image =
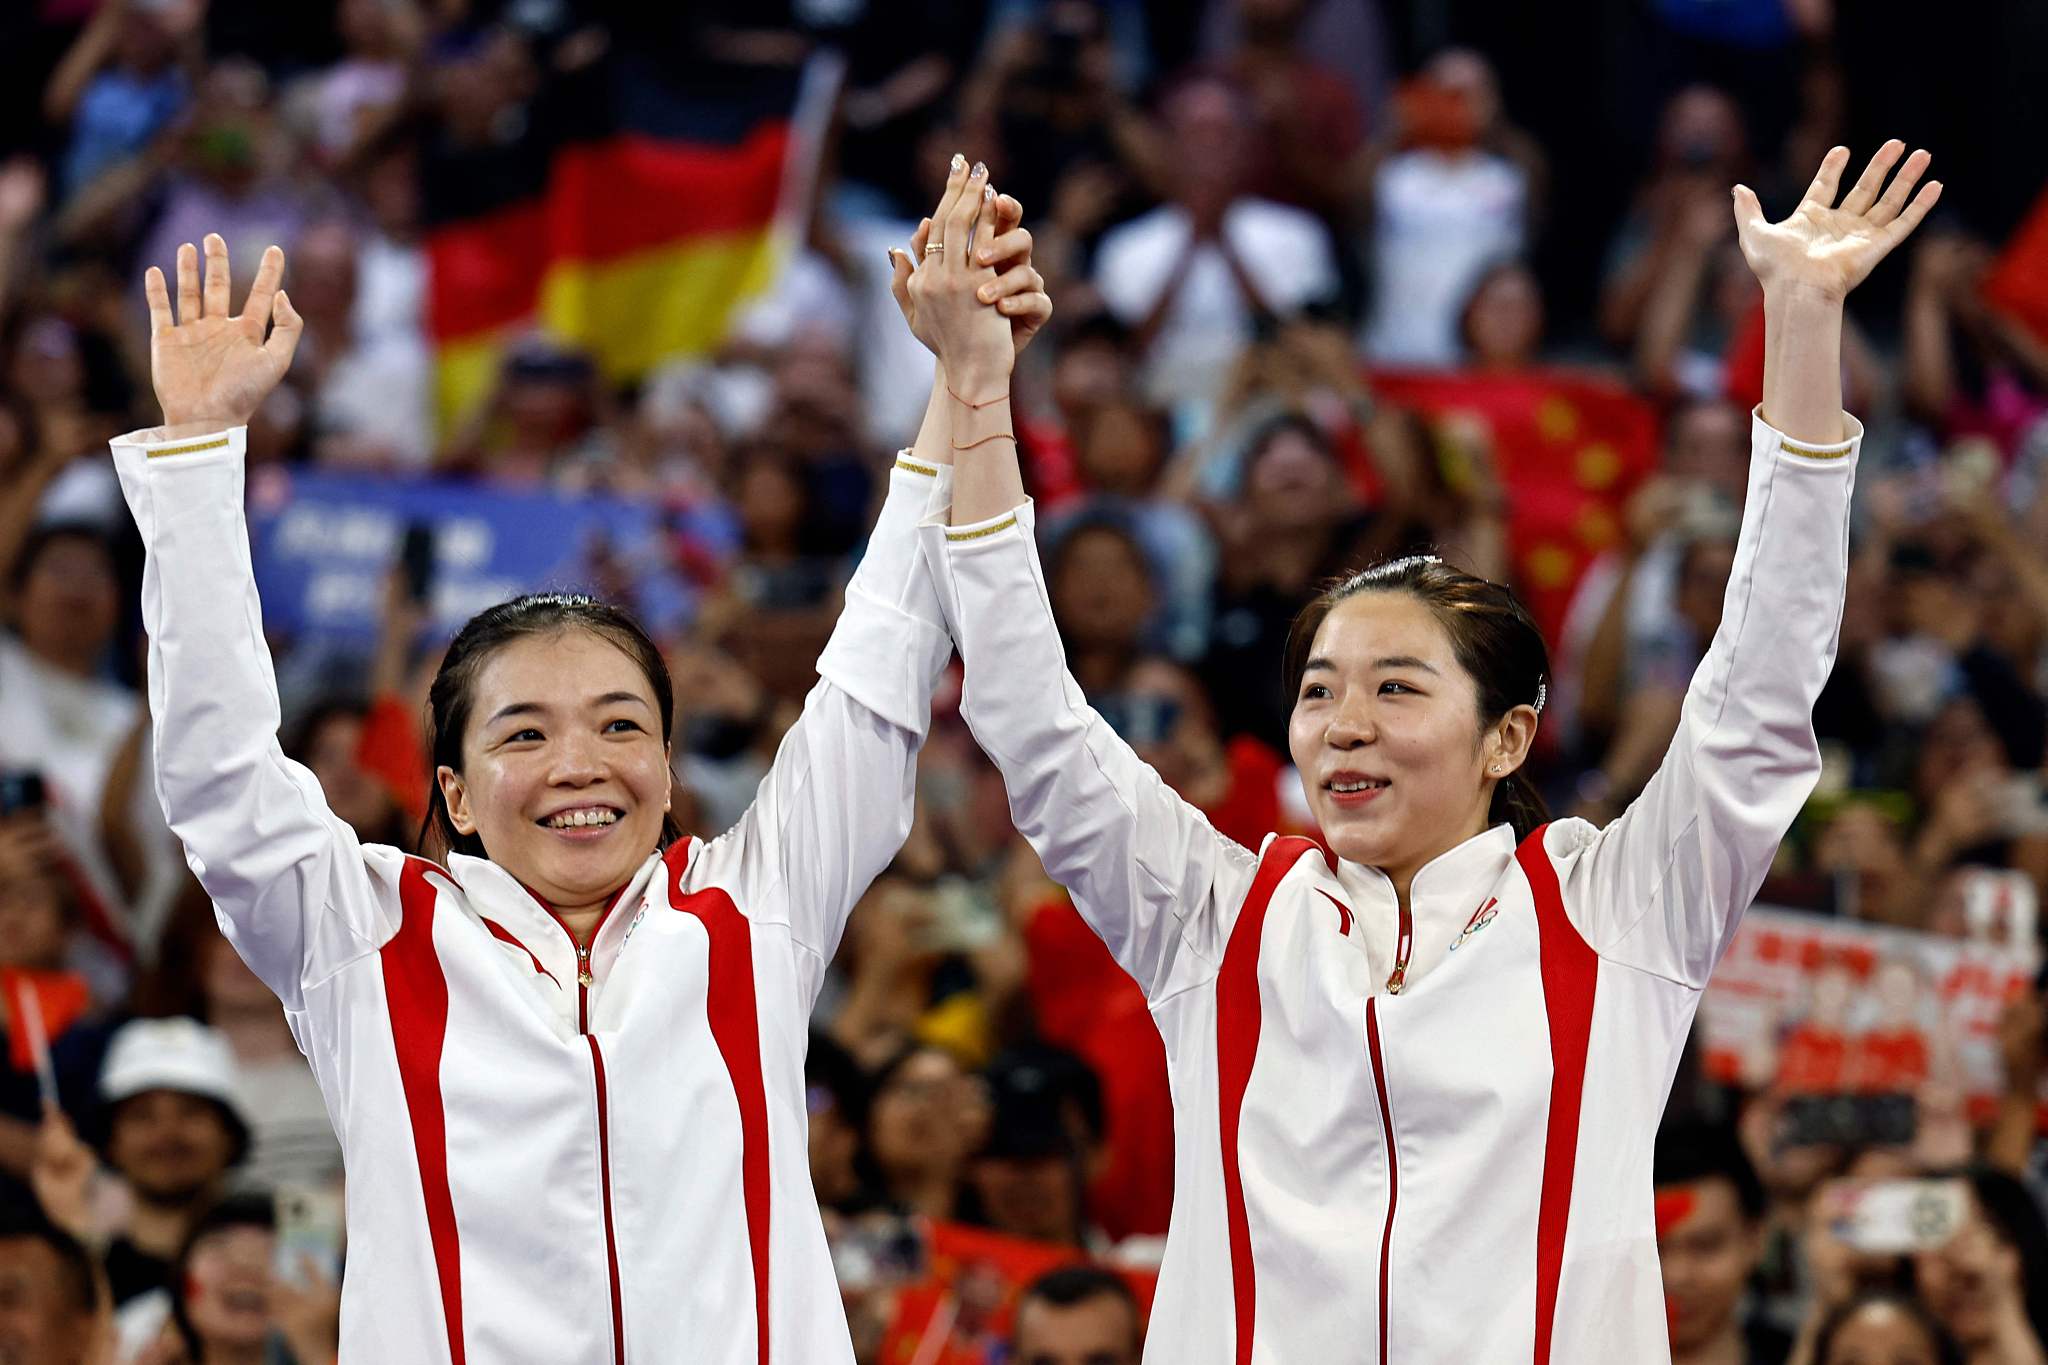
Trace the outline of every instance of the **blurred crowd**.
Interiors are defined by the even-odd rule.
[[[1281,649],[1293,613],[1329,575],[1378,555],[1428,549],[1523,588],[1541,565],[1518,551],[1515,456],[1478,423],[1392,397],[1415,372],[1616,392],[1654,416],[1652,447],[1566,586],[1537,775],[1555,811],[1611,820],[1653,774],[1720,611],[1745,491],[1761,312],[1728,209],[1736,180],[1783,213],[1829,145],[1899,134],[1949,156],[1938,119],[1897,75],[1911,40],[1828,0],[1648,0],[1581,39],[1629,71],[1592,96],[1546,79],[1546,43],[1448,0],[762,0],[682,6],[670,17],[568,0],[18,0],[0,9],[0,985],[0,1362],[332,1360],[342,1251],[339,1147],[282,1011],[224,942],[155,805],[138,620],[140,552],[104,452],[109,436],[153,423],[140,273],[215,230],[235,254],[238,297],[265,245],[282,244],[306,335],[293,370],[250,428],[251,463],[649,499],[721,519],[731,548],[677,547],[675,569],[702,589],[665,644],[676,681],[678,817],[711,838],[742,811],[809,685],[893,449],[910,442],[932,371],[891,303],[882,248],[905,244],[959,149],[1021,201],[1058,316],[1019,369],[1017,421],[1068,665],[1094,705],[1184,797],[1240,841],[1310,829],[1285,752]],[[1134,1362],[1172,1196],[1172,1102],[1147,1008],[1012,829],[1000,780],[957,718],[957,673],[936,704],[912,837],[854,914],[812,1028],[811,1165],[863,1361]],[[1816,715],[1827,771],[1762,897],[1772,904],[1960,939],[2024,924],[2048,881],[2048,340],[1981,287],[2042,184],[2038,154],[1982,189],[1952,166],[1943,212],[1852,308],[1844,369],[1850,408],[1868,423],[1840,660]],[[683,358],[622,390],[574,349],[536,334],[510,351],[488,402],[452,425],[436,415],[420,176],[508,143],[566,63],[628,41],[727,65],[787,67],[836,51],[842,82],[800,249],[713,354]],[[1939,1113],[1819,1124],[1767,1079],[1733,1088],[1684,1070],[1658,1154],[1658,1219],[1679,1362],[2048,1362],[2048,1242],[2036,1156],[2043,1007],[2023,993],[1999,1024],[2007,1087],[1987,1127]],[[376,647],[355,656],[274,636],[291,753],[364,839],[413,846],[426,796],[416,717],[441,646],[395,566]],[[954,1258],[933,1250],[956,1227],[1062,1249],[1067,1262],[1027,1286],[944,1285],[929,1319],[906,1308]],[[2047,38],[2024,19],[1924,53],[1995,86]],[[1894,1237],[1884,1202],[1910,1193],[1937,1207]]]

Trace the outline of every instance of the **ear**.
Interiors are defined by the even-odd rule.
[[[674,790],[677,780],[673,764],[672,746],[665,746],[664,750],[665,766],[670,776],[670,781],[665,788],[663,809],[665,814],[672,811]]]
[[[1537,730],[1538,714],[1532,705],[1523,704],[1510,709],[1489,731],[1482,746],[1484,775],[1496,780],[1505,779],[1520,768],[1526,761]]]
[[[476,833],[475,821],[468,805],[466,784],[461,775],[447,765],[442,765],[436,768],[436,780],[449,813],[451,823],[459,835],[469,836]]]

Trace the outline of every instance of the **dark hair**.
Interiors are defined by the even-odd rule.
[[[204,1345],[191,1318],[187,1301],[191,1260],[199,1242],[218,1232],[245,1227],[274,1231],[277,1225],[274,1198],[267,1193],[248,1191],[228,1195],[205,1211],[193,1226],[179,1249],[168,1280],[173,1321],[189,1355],[195,1361],[204,1359]]]
[[[1457,334],[1461,348],[1468,354],[1473,350],[1472,336],[1474,315],[1484,294],[1498,280],[1509,275],[1522,275],[1536,281],[1535,273],[1524,260],[1516,256],[1503,256],[1493,260],[1478,273],[1464,296],[1457,315]],[[1541,298],[1539,281],[1539,307]]]
[[[1824,1365],[1835,1338],[1851,1319],[1866,1308],[1880,1305],[1893,1307],[1912,1320],[1934,1348],[1939,1365],[1964,1365],[1964,1356],[1958,1344],[1917,1295],[1893,1288],[1876,1287],[1863,1289],[1829,1312],[1818,1329],[1810,1359],[1813,1365]]]
[[[0,1241],[28,1240],[40,1242],[56,1256],[59,1264],[61,1286],[71,1308],[81,1315],[96,1313],[99,1305],[99,1283],[92,1256],[79,1241],[52,1222],[32,1198],[0,1200]]]
[[[461,835],[454,826],[436,775],[442,765],[461,772],[463,739],[472,710],[476,677],[494,654],[515,641],[583,629],[616,646],[639,666],[655,695],[664,749],[670,745],[675,706],[671,676],[659,648],[629,613],[584,594],[538,593],[523,595],[491,607],[469,619],[451,643],[430,687],[427,744],[429,759],[428,812],[420,830],[419,847],[427,849],[431,835],[451,851],[479,857],[488,856],[479,835]],[[658,848],[664,850],[683,837],[673,818],[665,813]]]
[[[1255,427],[1245,441],[1241,477],[1248,486],[1253,468],[1264,456],[1269,447],[1285,434],[1298,435],[1331,463],[1338,464],[1338,455],[1329,434],[1303,411],[1288,410],[1268,418]]]
[[[2021,1294],[2030,1325],[2036,1337],[2048,1343],[2048,1224],[2037,1201],[2025,1183],[2008,1173],[1978,1161],[1962,1167],[1933,1173],[1937,1177],[1959,1178],[1968,1182],[1976,1202],[2000,1240],[2013,1249],[2020,1262]]]
[[[1069,1308],[1099,1297],[1114,1298],[1130,1310],[1134,1334],[1142,1335],[1143,1317],[1135,1295],[1126,1281],[1113,1271],[1098,1265],[1077,1264],[1058,1268],[1041,1275],[1024,1289],[1018,1299],[1018,1322],[1024,1302],[1036,1299],[1059,1308]]]
[[[111,572],[118,576],[120,569],[120,556],[117,538],[103,526],[91,520],[67,519],[41,523],[28,532],[8,569],[8,585],[17,592],[25,585],[41,555],[55,543],[80,539],[94,544],[105,554]]]
[[[1667,1121],[1657,1132],[1653,1163],[1653,1184],[1662,1186],[1720,1179],[1728,1181],[1733,1187],[1744,1218],[1755,1223],[1767,1209],[1766,1192],[1755,1169],[1731,1127],[1695,1118]]]
[[[1457,662],[1475,680],[1480,725],[1492,724],[1518,705],[1532,705],[1540,714],[1547,699],[1549,668],[1547,645],[1533,619],[1508,587],[1458,570],[1435,556],[1410,556],[1380,562],[1331,585],[1298,613],[1289,632],[1284,664],[1288,698],[1297,698],[1316,634],[1335,606],[1364,592],[1406,593],[1430,609],[1450,639]],[[1510,823],[1518,841],[1551,819],[1546,803],[1522,767],[1495,784],[1488,821]]]

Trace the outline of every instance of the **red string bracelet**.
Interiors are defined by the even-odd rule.
[[[997,397],[977,403],[967,399],[953,390],[948,386],[946,390],[950,396],[963,405],[974,411],[1008,401],[1010,396],[1006,393]]]
[[[950,443],[951,449],[957,452],[969,451],[992,441],[1003,439],[1015,440],[1012,432],[1004,431],[995,433],[966,444]]]

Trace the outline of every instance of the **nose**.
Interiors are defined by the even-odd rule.
[[[556,747],[548,778],[551,785],[574,787],[588,786],[605,778],[607,771],[597,741],[591,737],[573,735],[563,739]]]
[[[1325,741],[1332,748],[1348,751],[1370,744],[1376,739],[1376,726],[1368,703],[1348,700],[1339,704],[1326,726]]]

